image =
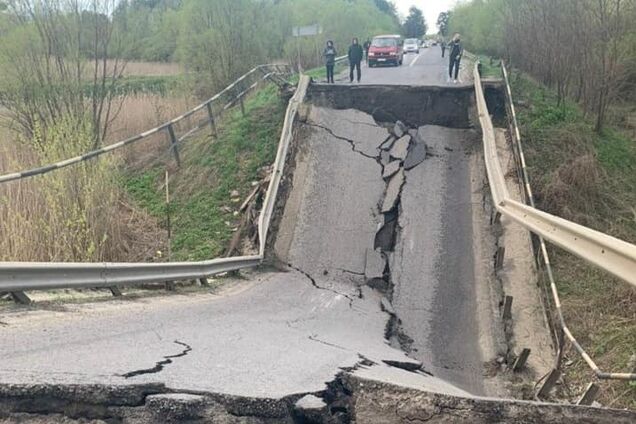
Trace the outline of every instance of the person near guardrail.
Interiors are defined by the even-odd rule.
[[[450,50],[449,55],[449,77],[453,80],[454,84],[458,82],[458,76],[461,58],[463,54],[463,47],[461,43],[460,34],[456,32],[448,46]],[[453,76],[453,70],[454,72],[454,79]]]
[[[361,79],[361,63],[364,55],[362,47],[359,44],[357,38],[353,38],[352,43],[348,51],[348,58],[350,66],[350,82],[352,83],[354,80],[354,69],[358,70],[356,74],[358,84]]]
[[[369,38],[367,38],[367,39],[363,45],[365,56],[365,60],[368,65],[368,54],[371,44],[371,42]]]
[[[323,54],[325,61],[327,76],[327,83],[334,83],[334,75],[335,59],[337,55],[337,52],[334,46],[333,41],[329,40],[326,44]]]

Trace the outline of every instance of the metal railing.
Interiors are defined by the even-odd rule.
[[[207,110],[209,123],[215,132],[215,115],[213,105],[223,100],[224,96],[231,94],[253,75],[260,71],[264,74],[261,80],[265,80],[280,75],[284,75],[290,72],[289,66],[272,64],[257,66],[240,77],[216,95],[181,115],[161,125],[121,141],[68,159],[27,170],[0,175],[0,184],[43,174],[88,160],[136,143],[160,132],[166,131],[171,140],[172,148],[177,156],[177,143],[201,127],[196,126],[178,140],[175,135],[174,126],[192,116],[199,111]],[[239,102],[242,106],[242,100],[245,95],[256,87],[259,81],[252,84],[233,96],[229,101],[222,106],[221,110],[225,111]]]
[[[309,78],[302,75],[295,93],[288,105],[278,150],[267,192],[258,223],[259,243],[259,255],[215,259],[197,262],[139,263],[66,263],[44,262],[0,262],[0,292],[16,292],[65,288],[83,288],[114,287],[120,285],[132,285],[153,282],[162,282],[203,278],[219,273],[256,266],[263,260],[268,231],[289,144],[291,141],[293,124],[300,104],[303,100],[309,83]],[[251,70],[218,94],[195,108],[160,126],[119,143],[108,146],[103,149],[57,163],[27,171],[9,174],[1,177],[0,182],[5,182],[42,174],[115,150],[163,130],[169,131],[174,143],[174,131],[169,130],[173,124],[187,118],[197,111],[207,109],[209,116],[209,125],[215,126],[210,105],[235,88],[243,81],[258,71],[263,71],[264,77],[243,90],[224,106],[223,110],[228,109],[232,104],[242,100],[242,96],[257,85],[260,80],[276,75],[285,74],[289,68],[283,65],[261,65]]]
[[[536,209],[533,195],[530,184],[509,82],[505,65],[502,60],[502,69],[506,90],[506,95],[513,128],[513,137],[516,147],[524,190],[529,206],[511,199],[508,193],[498,157],[493,128],[484,97],[477,63],[475,63],[474,74],[477,105],[483,136],[485,161],[493,199],[497,212],[509,217],[528,229],[538,237],[541,253],[548,277],[559,326],[563,334],[570,342],[599,379],[636,380],[636,372],[619,373],[602,372],[577,341],[565,323],[545,241],[545,239],[631,284],[636,286],[636,246],[626,242]],[[558,352],[555,369],[559,368],[563,350],[563,337],[557,334]]]

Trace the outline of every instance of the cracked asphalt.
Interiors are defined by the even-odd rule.
[[[230,294],[221,296],[206,293],[136,301],[117,300],[97,305],[80,305],[67,312],[45,310],[19,315],[1,313],[0,383],[97,384],[121,385],[158,382],[179,391],[201,391],[259,398],[279,398],[293,394],[320,392],[343,370],[407,387],[460,395],[484,391],[476,377],[481,371],[473,291],[470,171],[464,157],[471,139],[467,131],[427,126],[418,129],[436,157],[418,162],[411,170],[396,173],[407,181],[400,185],[399,222],[395,252],[388,257],[394,288],[386,295],[365,285],[366,259],[384,219],[379,209],[387,190],[380,147],[391,136],[388,129],[377,124],[370,115],[359,111],[310,107],[307,122],[299,123],[298,150],[292,184],[274,244],[274,253],[288,267],[287,272],[264,272],[252,274]],[[422,83],[415,75],[443,85],[443,62],[435,49],[425,50],[413,66],[372,70],[381,83]],[[386,338],[393,313],[401,320],[401,331],[411,340],[408,357],[400,345]],[[387,310],[387,298],[392,295],[394,311]]]

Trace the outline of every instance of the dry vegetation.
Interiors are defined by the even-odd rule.
[[[180,75],[184,73],[183,67],[177,63],[153,62],[144,62],[128,61],[125,66],[123,76],[169,76]]]
[[[4,184],[0,188],[0,261],[60,261],[64,262],[150,260],[162,243],[162,231],[158,228],[156,220],[141,210],[130,205],[118,181],[116,170],[120,161],[117,157],[111,156],[30,179]],[[56,161],[84,151],[90,144],[91,137],[88,131],[78,131],[75,126],[62,122],[47,133],[47,143],[26,144],[18,142],[14,135],[5,130],[0,145],[0,172],[22,168],[36,163]]]
[[[172,164],[172,157],[167,154],[168,144],[164,134],[159,135],[125,149],[114,155],[110,154],[99,159],[41,176],[0,186],[0,261],[137,261],[162,260],[156,253],[165,251],[167,237],[159,218],[151,216],[131,200],[122,186],[118,172],[125,167],[130,172],[141,172],[145,167],[163,162]],[[0,173],[25,169],[76,155],[91,148],[91,134],[66,131],[56,128],[54,136],[47,137],[47,143],[27,142],[9,128],[8,121],[4,120],[0,130]],[[141,94],[121,99],[122,109],[112,125],[108,143],[115,142],[158,125],[192,107],[194,101],[184,96],[162,96],[150,94]]]

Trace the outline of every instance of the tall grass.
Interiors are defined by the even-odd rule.
[[[538,207],[560,216],[634,243],[636,239],[636,142],[625,134],[607,128],[600,134],[596,133],[580,108],[572,102],[559,102],[555,93],[521,74],[515,74],[512,79],[514,98],[521,103],[517,110],[525,146],[526,157]],[[593,357],[600,368],[607,371],[631,371],[632,363],[630,358],[636,353],[636,289],[562,250],[550,247],[550,253],[566,322],[579,342]],[[578,396],[593,377],[588,365],[571,348],[566,354],[566,384],[561,388],[565,395],[571,397]],[[603,382],[599,401],[606,406],[636,408],[636,384],[617,381]]]
[[[130,206],[121,190],[117,170],[121,160],[112,155],[92,160],[38,177],[0,185],[0,261],[60,261],[64,262],[105,261],[118,261],[150,259],[161,244],[160,232],[149,215]],[[67,120],[62,120],[49,129],[38,131],[32,140],[20,142],[15,135],[10,138],[5,135],[0,142],[0,172],[24,168],[35,164],[53,162],[84,152],[91,147],[91,129],[89,125],[78,125]]]

